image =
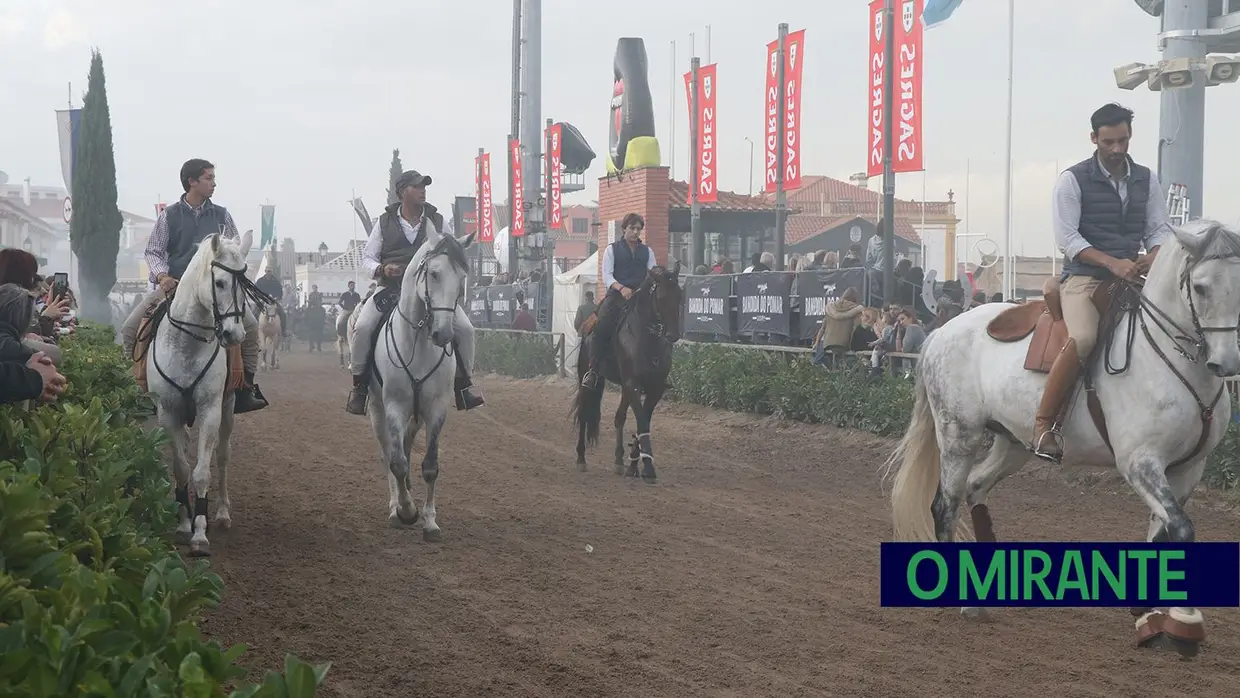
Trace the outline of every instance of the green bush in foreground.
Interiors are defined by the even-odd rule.
[[[888,437],[900,437],[907,426],[913,403],[913,382],[889,376],[870,378],[861,366],[829,370],[812,364],[808,355],[782,354],[723,344],[678,344],[675,351],[669,398],[735,411],[774,415],[791,420],[857,429]],[[487,341],[479,341],[477,363],[489,370],[518,377],[553,374],[556,368],[549,335],[520,335],[482,332]],[[1204,481],[1208,486],[1228,490],[1240,488],[1240,426],[1233,424],[1208,461]]]
[[[109,327],[84,326],[64,343],[63,370],[71,384],[59,405],[38,407],[29,413],[14,405],[0,406],[0,696],[38,698],[160,696],[287,698],[313,697],[328,666],[310,666],[289,654],[283,674],[269,671],[262,685],[225,690],[247,671],[236,663],[246,646],[228,648],[202,639],[196,624],[202,608],[219,604],[222,583],[204,561],[190,568],[180,557],[167,536],[175,527],[175,506],[161,452],[162,434],[145,432],[138,423],[150,410],[133,381]]]

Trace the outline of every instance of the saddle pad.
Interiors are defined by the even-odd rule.
[[[583,322],[579,331],[580,336],[584,337],[590,335],[593,330],[596,326],[599,320],[597,312],[593,312]]]

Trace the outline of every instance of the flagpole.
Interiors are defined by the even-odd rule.
[[[353,262],[354,282],[356,287],[358,279],[358,268],[360,260],[360,251],[357,254],[357,260]],[[357,217],[356,215],[352,217],[353,219],[353,243],[355,251],[357,247]],[[351,205],[355,206],[356,198],[356,192],[353,188],[351,198]]]
[[[1006,146],[1004,177],[1005,262],[1003,290],[1005,300],[1013,300],[1015,287],[1014,278],[1012,211],[1012,135],[1014,72],[1014,18],[1015,0],[1008,0],[1008,59]]]

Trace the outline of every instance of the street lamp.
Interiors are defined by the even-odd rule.
[[[328,247],[325,242],[321,242],[318,248],[318,253],[319,265],[321,266],[325,264]]]

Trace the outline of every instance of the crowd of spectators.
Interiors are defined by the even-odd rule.
[[[38,272],[38,259],[24,250],[8,248],[0,251],[0,403],[11,403],[31,400],[47,402],[55,401],[67,386],[67,381],[57,368],[60,357],[58,343],[61,336],[72,332],[76,324],[76,303],[71,290],[66,287],[55,288]]]

